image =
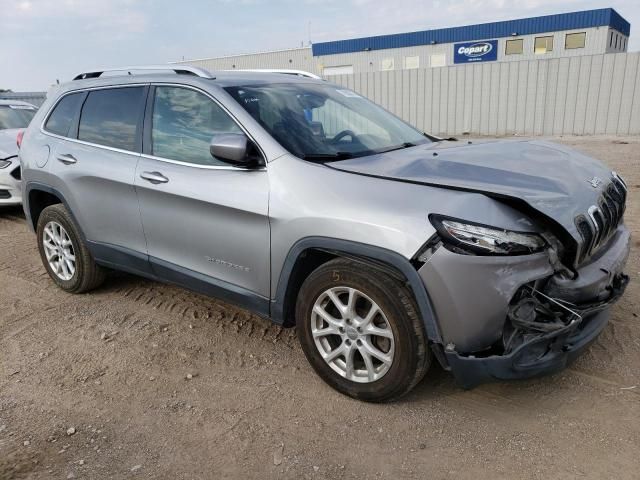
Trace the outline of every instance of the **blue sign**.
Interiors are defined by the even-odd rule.
[[[454,64],[476,62],[496,61],[498,52],[498,40],[486,40],[488,41],[483,41],[460,43],[454,44]]]

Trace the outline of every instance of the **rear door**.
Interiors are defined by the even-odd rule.
[[[69,100],[62,99],[45,124],[45,131],[57,135],[59,139],[52,144],[51,171],[58,180],[58,188],[64,196],[91,246],[93,251],[116,250],[137,254],[143,259],[146,254],[146,246],[134,184],[134,177],[141,150],[142,122],[148,86],[135,86],[102,88],[69,95]],[[71,110],[77,103],[79,110],[71,126],[56,124],[57,111]]]
[[[211,156],[209,146],[214,133],[240,133],[244,132],[222,107],[207,94],[196,89],[172,85],[159,85],[152,88],[145,118],[144,153],[138,165],[135,181],[152,266],[158,275],[184,284],[194,279],[201,285],[213,285],[210,293],[218,295],[235,292],[230,298],[241,303],[247,299],[263,303],[269,297],[270,269],[270,232],[268,214],[269,183],[266,168],[250,170],[229,165]]]

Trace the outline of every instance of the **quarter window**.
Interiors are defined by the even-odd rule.
[[[553,36],[546,36],[542,37],[536,37],[535,39],[534,50],[535,54],[544,54],[553,51]]]
[[[522,54],[524,49],[523,48],[523,39],[516,39],[512,40],[506,40],[505,54],[507,55]]]
[[[242,133],[242,131],[226,112],[206,95],[190,89],[175,87],[166,87],[160,86],[155,88],[152,123],[152,154],[159,157],[201,165],[225,165],[225,163],[211,156],[209,148],[213,136],[218,133]]]
[[[565,49],[577,49],[585,47],[586,37],[586,32],[576,33],[566,34],[565,41]]]
[[[79,126],[78,139],[84,141],[115,148],[132,151],[138,151],[137,144],[137,139],[140,133],[140,122],[145,90],[143,86],[119,88],[90,91],[82,109]]]
[[[85,94],[84,92],[66,95],[62,98],[55,107],[49,117],[45,125],[45,130],[51,133],[66,137],[71,135],[69,131],[80,107]],[[75,134],[70,136],[75,137]]]

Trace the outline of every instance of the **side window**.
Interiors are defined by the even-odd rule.
[[[226,165],[211,156],[209,149],[210,141],[216,133],[242,133],[242,131],[226,112],[207,96],[191,89],[176,87],[158,86],[155,90],[155,96],[153,108],[151,139],[153,155],[164,158],[201,165]]]
[[[84,94],[83,92],[66,95],[62,98],[54,108],[47,121],[44,128],[48,132],[62,136],[69,136],[69,130],[80,107]]]
[[[78,139],[97,144],[132,151],[137,151],[137,139],[140,131],[141,115],[144,99],[145,87],[125,87],[119,88],[96,90],[90,92],[82,109],[79,126]]]

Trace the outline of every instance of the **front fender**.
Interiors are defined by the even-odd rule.
[[[275,297],[272,301],[271,308],[271,318],[278,323],[284,323],[285,307],[291,294],[289,287],[292,273],[297,262],[304,252],[313,249],[322,250],[340,255],[355,257],[366,261],[369,260],[375,262],[381,266],[391,268],[402,275],[413,292],[429,340],[435,343],[441,343],[440,329],[427,291],[418,273],[410,261],[401,255],[388,249],[362,243],[327,237],[306,237],[295,243],[289,250],[279,277]]]

